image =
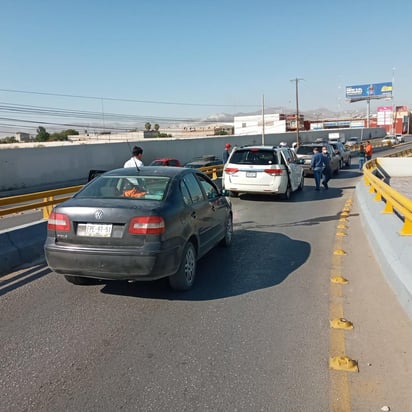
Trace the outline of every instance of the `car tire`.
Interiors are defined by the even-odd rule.
[[[172,289],[178,291],[184,291],[189,290],[192,286],[194,282],[196,271],[196,252],[192,242],[188,242],[185,247],[183,252],[181,261],[177,272],[169,277],[169,283]]]
[[[233,219],[232,215],[230,215],[227,220],[225,230],[225,234],[224,238],[220,241],[219,245],[226,247],[230,247],[232,243],[233,233]]]
[[[298,191],[302,191],[304,187],[304,176],[302,175],[300,183],[297,189]]]
[[[286,190],[283,196],[285,200],[290,200],[292,191],[291,188],[290,184],[289,182]]]
[[[68,275],[64,275],[65,279],[70,283],[77,285],[90,285],[98,283],[98,282],[96,279],[84,277]]]
[[[234,197],[235,198],[239,196],[239,193],[234,191],[230,191],[230,197]]]

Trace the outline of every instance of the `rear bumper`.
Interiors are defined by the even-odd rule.
[[[55,244],[53,240],[47,240],[44,248],[46,261],[50,268],[56,273],[64,275],[81,276],[99,279],[114,280],[153,280],[158,279],[172,275],[177,271],[180,259],[180,249],[176,247],[172,249],[155,251],[123,249],[94,249],[71,247],[62,247]]]

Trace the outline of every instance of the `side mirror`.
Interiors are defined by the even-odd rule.
[[[222,189],[220,193],[222,193],[220,194],[226,197],[229,197],[230,195],[230,191],[225,189]]]

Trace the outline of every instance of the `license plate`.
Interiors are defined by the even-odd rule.
[[[246,177],[253,178],[257,177],[256,176],[256,172],[246,172]]]
[[[95,237],[109,237],[111,236],[112,228],[112,224],[98,224],[88,223],[86,224],[79,224],[78,227],[77,234],[78,236]]]

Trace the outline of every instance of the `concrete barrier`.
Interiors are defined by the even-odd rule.
[[[0,277],[12,271],[12,270],[25,263],[29,263],[43,255],[43,248],[47,232],[47,221],[43,221],[43,220],[32,224],[24,225],[13,229],[0,232]]]
[[[369,188],[362,179],[356,186],[356,195],[361,212],[361,220],[368,238],[370,245],[386,279],[396,295],[400,303],[412,319],[412,256],[411,252],[412,248],[412,237],[408,236],[400,236],[393,228],[400,226],[399,217],[394,214],[381,214],[383,207],[382,202],[376,202],[372,193],[369,192]]]

